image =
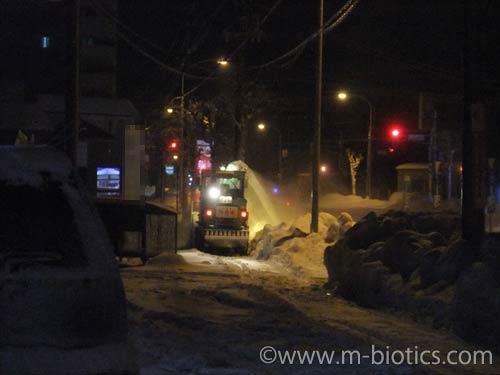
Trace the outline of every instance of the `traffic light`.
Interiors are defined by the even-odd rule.
[[[178,140],[174,139],[175,140],[170,140],[168,143],[168,149],[171,151],[177,151],[179,148],[179,144]]]
[[[403,134],[401,127],[398,125],[394,125],[390,127],[389,134],[392,141],[397,141],[401,140],[402,136],[402,132]]]
[[[400,146],[400,142],[402,141],[403,137],[403,128],[398,124],[391,124],[389,127],[389,145],[387,149],[387,153],[391,154],[395,153],[396,149]]]
[[[178,139],[168,139],[166,142],[167,151],[166,149],[165,156],[166,160],[172,163],[176,163],[178,161],[179,157],[180,143]]]

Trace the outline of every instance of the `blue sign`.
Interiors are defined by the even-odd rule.
[[[173,166],[165,166],[165,173],[168,175],[174,175],[175,171],[175,167]]]

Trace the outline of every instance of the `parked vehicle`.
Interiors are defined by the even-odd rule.
[[[133,353],[127,343],[126,299],[112,247],[97,213],[79,182],[69,161],[59,151],[43,146],[0,147],[0,374],[21,375],[132,374],[137,374]]]

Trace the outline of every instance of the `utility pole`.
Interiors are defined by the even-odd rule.
[[[322,99],[322,81],[323,59],[323,47],[324,25],[324,0],[319,0],[319,24],[318,47],[317,73],[316,84],[316,97],[315,116],[313,142],[312,159],[312,191],[311,198],[312,202],[311,215],[311,232],[318,232],[319,210],[319,170],[321,147],[321,121]]]
[[[418,96],[418,130],[421,131],[423,130],[423,125],[424,105],[424,95],[421,91]]]
[[[370,101],[366,100],[368,104],[369,108],[369,127],[368,131],[367,160],[367,168],[366,191],[366,195],[369,200],[372,196],[372,181],[373,169],[372,150],[373,128],[373,107]]]
[[[185,206],[187,205],[187,198],[185,186],[186,176],[185,177],[186,165],[186,154],[188,150],[186,146],[185,111],[185,76],[184,71],[181,75],[181,86],[180,109],[180,138],[179,167],[180,171],[178,180],[178,195],[180,195],[181,209],[182,210],[181,217],[184,221],[184,214],[186,210]]]
[[[433,121],[431,130],[430,135],[429,152],[430,174],[430,196],[433,203],[433,208],[438,208],[439,204],[438,189],[438,172],[437,149],[437,110],[434,110],[433,115]]]
[[[464,81],[464,118],[463,141],[463,189],[462,212],[462,230],[463,238],[476,244],[480,244],[484,235],[485,225],[485,216],[484,211],[486,203],[486,142],[485,138],[486,128],[485,110],[483,102],[480,71],[479,67],[480,59],[477,6],[474,1],[465,0],[463,11],[465,31],[463,51]]]
[[[63,142],[64,150],[71,160],[73,165],[77,166],[80,122],[80,113],[79,109],[80,103],[80,0],[73,0],[73,2],[68,4],[69,18],[68,34],[70,39],[68,43],[69,66],[68,83],[66,101],[66,115],[63,136]]]
[[[236,83],[235,98],[236,102],[235,104],[234,123],[234,141],[233,160],[243,160],[244,158],[242,154],[242,133],[244,124],[243,103],[243,94],[241,78],[240,73],[240,61],[238,60],[236,65],[234,68],[236,72],[236,77],[235,75]]]
[[[454,158],[455,150],[449,150],[448,157],[448,173],[447,180],[448,184],[447,189],[447,195],[449,201],[453,198],[453,162]]]
[[[282,180],[282,172],[283,174],[282,167],[283,150],[282,145],[282,135],[281,130],[282,129],[278,128],[278,138],[279,136],[278,143],[279,150],[278,167],[278,184],[281,190]]]

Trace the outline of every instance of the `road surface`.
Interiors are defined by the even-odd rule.
[[[453,350],[478,350],[448,333],[436,331],[425,325],[417,323],[404,316],[365,309],[344,300],[323,289],[324,279],[309,277],[298,278],[278,264],[241,257],[222,257],[201,253],[195,249],[174,254],[163,254],[144,266],[127,265],[121,268],[127,296],[130,327],[130,338],[137,350],[142,375],[173,374],[450,374],[500,374],[497,357],[493,358],[493,365],[460,366],[420,366],[381,364],[371,364],[372,344],[383,350],[388,346],[394,350],[417,347],[421,350],[439,350],[442,354]],[[300,364],[294,356],[294,365],[279,363],[279,359],[269,365],[260,360],[261,348],[270,346],[281,352],[299,350],[335,351],[331,363]],[[340,357],[342,350],[350,350],[368,358],[359,358]],[[272,351],[264,360],[272,360]]]

